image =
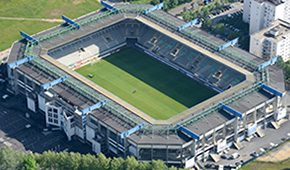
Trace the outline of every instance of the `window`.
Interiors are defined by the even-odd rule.
[[[58,120],[56,119],[54,119],[54,123],[57,124],[58,124]]]
[[[57,110],[57,109],[54,108],[53,111],[55,113],[59,112]]]
[[[56,114],[54,114],[54,118],[58,118],[58,115]]]
[[[49,112],[48,115],[50,117],[52,117],[52,113]]]
[[[51,122],[52,124],[52,118],[48,118],[48,122]]]

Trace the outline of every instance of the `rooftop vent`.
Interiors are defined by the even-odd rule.
[[[277,28],[274,28],[270,30],[270,35],[272,35],[274,37],[278,36],[279,31],[278,30]]]

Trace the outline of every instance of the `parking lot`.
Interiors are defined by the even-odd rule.
[[[289,126],[290,128],[290,121],[286,119],[285,118],[284,123],[281,124],[279,129],[275,130],[274,128],[270,126],[267,128],[262,130],[262,131],[265,135],[265,136],[261,138],[256,136],[249,141],[244,140],[240,144],[244,147],[240,150],[238,150],[232,147],[223,155],[227,155],[228,159],[225,159],[220,157],[220,161],[216,162],[212,161],[211,159],[203,163],[203,165],[209,164],[222,165],[231,165],[236,166],[234,165],[238,162],[244,162],[252,158],[253,158],[254,154],[253,153],[255,152],[259,154],[263,153],[261,152],[266,152],[276,145],[280,143],[282,143],[289,139],[290,131]],[[238,153],[239,157],[234,159],[230,159],[233,153]],[[289,90],[287,94],[287,100],[289,97]]]

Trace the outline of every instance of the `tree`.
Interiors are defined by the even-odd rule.
[[[187,10],[187,8],[185,6],[183,9],[183,12],[186,12]]]
[[[212,23],[212,19],[208,18],[206,18],[202,23],[202,28],[205,29],[209,29],[210,28]]]
[[[194,9],[195,2],[192,2],[191,4],[191,8]]]
[[[231,40],[235,38],[239,37],[242,35],[239,33],[234,31],[230,31],[229,36],[228,34],[228,39]]]
[[[197,1],[198,5],[202,5],[201,4],[203,0],[199,0]]]
[[[15,169],[20,166],[23,161],[24,160],[20,160],[17,154],[9,147],[5,147],[0,150],[0,169]]]
[[[213,26],[213,31],[217,34],[224,34],[225,32],[225,27],[224,23],[221,23],[217,24],[214,28]]]
[[[137,170],[151,170],[151,164],[147,162],[143,161],[145,162],[140,162],[138,166]]]
[[[172,166],[167,170],[177,170],[177,168]]]
[[[172,0],[170,1],[171,3],[171,7],[176,7],[178,5],[179,1],[177,0]]]
[[[106,156],[104,154],[100,153],[100,155],[99,153],[95,163],[97,167],[96,169],[101,170],[108,170],[110,167],[110,163],[111,159],[110,158],[106,158]]]
[[[124,162],[124,169],[127,170],[136,170],[138,166],[138,161],[134,158],[136,157],[127,157],[125,161]]]
[[[152,162],[152,170],[167,170],[167,167],[162,160],[156,160],[158,161],[154,160]]]
[[[216,8],[220,8],[221,6],[221,4],[218,0],[215,2]]]
[[[111,167],[110,170],[118,170],[123,169],[124,159],[120,157],[116,158],[114,158],[111,160],[110,167]]]
[[[23,166],[25,170],[38,170],[38,165],[34,159],[30,156],[28,156],[24,159],[23,164]]]
[[[149,2],[153,5],[156,5],[160,3],[160,1],[158,0],[151,0],[151,2]]]

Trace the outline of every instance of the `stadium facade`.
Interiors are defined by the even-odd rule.
[[[85,15],[72,21],[65,17],[66,23],[31,36],[22,33],[23,38],[13,44],[7,63],[7,75],[9,79],[8,90],[16,95],[24,95],[27,100],[27,107],[37,114],[44,114],[47,126],[58,127],[62,129],[69,139],[80,140],[91,145],[94,152],[111,154],[118,156],[135,156],[137,160],[151,162],[152,159],[160,159],[169,165],[185,167],[193,167],[197,162],[205,160],[231,146],[240,147],[239,142],[255,133],[263,137],[263,129],[270,125],[278,129],[280,120],[287,118],[285,104],[285,80],[283,70],[272,64],[273,61],[267,62],[260,58],[233,46],[218,50],[225,42],[195,27],[190,27],[179,30],[178,28],[186,23],[161,10],[152,10],[152,5],[124,5],[120,4],[113,7],[105,4],[106,8]],[[75,72],[74,69],[93,62],[99,58],[105,57],[126,46],[132,46],[138,49],[210,88],[219,93],[215,96],[167,120],[156,120],[101,87]]]

